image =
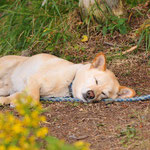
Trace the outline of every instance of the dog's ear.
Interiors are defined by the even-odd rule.
[[[130,98],[134,96],[135,96],[136,93],[135,92],[133,89],[123,86],[120,86],[119,89],[119,94],[118,92],[119,98]]]
[[[98,53],[92,62],[91,67],[92,68],[97,68],[102,71],[105,71],[106,69],[106,60],[105,55],[101,52],[99,54]]]

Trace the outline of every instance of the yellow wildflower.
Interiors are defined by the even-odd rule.
[[[90,150],[90,147],[89,149],[90,145],[89,143],[86,143],[82,141],[77,141],[79,142],[74,143],[75,147],[79,148],[81,150]]]
[[[31,118],[27,115],[25,115],[23,123],[24,123],[24,124],[29,126],[31,123]]]
[[[46,120],[45,116],[41,116],[40,119],[40,121],[45,122],[43,121],[47,121]]]
[[[9,114],[8,117],[9,123],[13,123],[15,121],[15,117]]]
[[[28,144],[30,143],[25,142],[21,145],[23,150],[26,150],[30,148],[28,147],[32,146]]]
[[[47,27],[43,32],[45,32],[49,29]]]
[[[15,124],[14,124],[13,128],[12,126],[13,131],[17,134],[22,132],[23,131],[23,127],[22,127],[21,123],[17,123]]]
[[[0,132],[0,138],[4,138],[5,136],[6,135],[2,132]]]
[[[87,42],[88,40],[88,36],[87,35],[83,35],[81,41],[82,42]]]
[[[19,147],[15,146],[11,146],[7,149],[10,150],[21,150]]]
[[[0,150],[6,150],[5,146],[1,145],[0,148]]]
[[[13,137],[9,136],[6,136],[5,134],[5,143],[8,144],[11,142]]]
[[[42,127],[44,128],[39,129],[36,134],[38,136],[36,137],[41,137],[42,138],[48,133],[48,129],[46,127]]]
[[[22,145],[25,143],[26,139],[23,135],[19,140],[19,144]]]
[[[29,136],[29,141],[32,143],[34,143],[36,138],[35,136],[31,136],[30,138]]]
[[[31,113],[31,117],[34,119],[38,118],[39,116],[39,112],[38,111],[34,111]]]

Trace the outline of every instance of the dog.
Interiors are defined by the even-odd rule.
[[[75,64],[66,60],[57,57],[53,55],[45,54],[44,53],[35,55],[30,57],[18,56],[13,55],[5,56],[0,58],[0,104],[13,104],[14,102],[23,92],[26,89],[28,95],[30,95],[33,99],[33,101],[38,102],[40,99],[40,97],[61,97],[70,96],[69,86],[72,82],[72,93],[73,97],[83,100],[85,102],[99,101],[105,98],[115,98],[119,97],[121,98],[132,97],[135,95],[135,91],[132,89],[124,86],[120,86],[118,81],[113,72],[107,69],[106,68],[106,59],[104,54],[101,51],[94,59],[91,63],[81,64]]]

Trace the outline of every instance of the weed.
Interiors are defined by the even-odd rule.
[[[150,67],[150,60],[149,58],[148,64]]]
[[[108,34],[106,33],[111,33],[111,35],[115,32],[113,31],[118,31],[122,34],[126,34],[128,30],[128,28],[126,22],[127,19],[125,18],[119,18],[115,16],[111,16],[110,19],[106,20],[105,25],[102,29],[103,36],[104,35]]]
[[[57,139],[48,135],[48,128],[46,127],[41,127],[41,123],[44,123],[46,119],[44,116],[41,116],[42,110],[42,106],[38,103],[33,104],[33,99],[25,94],[20,96],[20,97],[16,102],[16,109],[19,116],[20,117],[16,117],[14,114],[10,113],[0,113],[0,149],[3,150],[7,149],[12,150],[39,150],[45,148],[43,149],[50,150],[56,150],[60,149],[65,150],[89,150],[89,144],[81,141],[74,143],[74,145],[65,144],[65,142]]]
[[[140,45],[143,43],[145,44],[146,51],[150,50],[150,19],[149,19],[145,21],[138,30],[137,33],[139,36],[139,40],[137,45],[139,46]]]
[[[131,71],[127,70],[124,74],[123,72],[123,76],[130,76],[131,75]]]
[[[125,146],[129,141],[130,143],[130,140],[136,137],[136,134],[137,132],[135,128],[128,125],[125,130],[123,130],[121,131],[119,136],[117,137],[125,137],[121,140],[121,144],[123,144]]]
[[[138,5],[139,4],[144,3],[149,0],[126,0],[126,3],[132,7],[134,7]]]
[[[101,127],[106,126],[104,124],[100,123],[96,125],[98,126],[96,127]]]

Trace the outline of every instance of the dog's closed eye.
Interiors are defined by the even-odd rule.
[[[103,92],[101,92],[101,93],[104,98],[108,98],[107,94]]]
[[[107,96],[106,93],[102,92],[101,94],[105,96]]]
[[[98,86],[98,81],[95,77],[95,81]]]

